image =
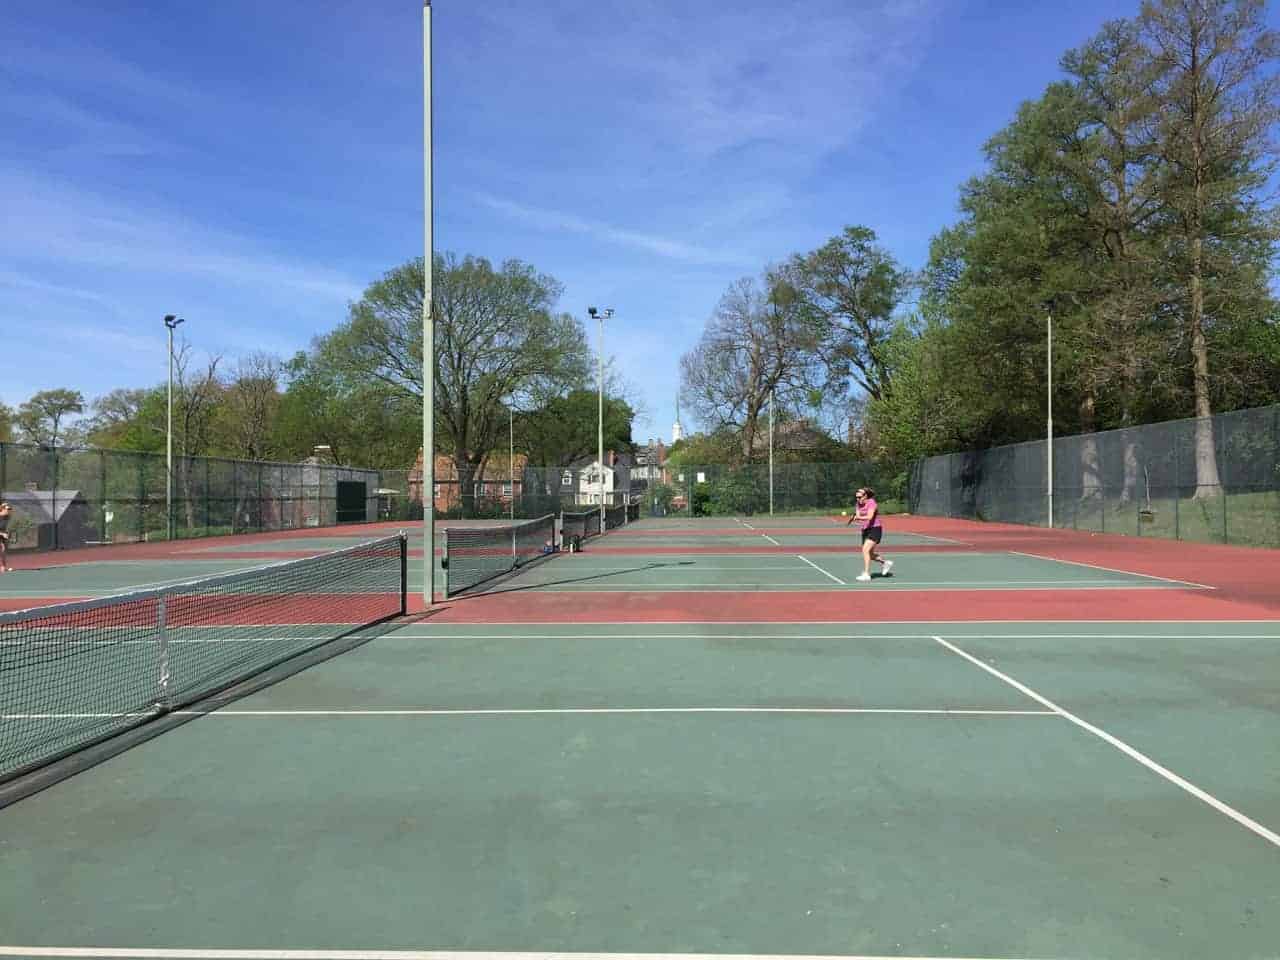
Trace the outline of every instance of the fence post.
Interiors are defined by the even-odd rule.
[[[112,539],[108,536],[106,515],[107,489],[107,480],[106,451],[99,451],[100,472],[99,495],[99,513],[100,517],[99,532],[99,538],[105,538],[109,544]]]
[[[210,459],[205,457],[205,480],[204,499],[205,505],[204,518],[205,536],[211,535],[211,515],[210,510],[211,480]]]
[[[1181,540],[1180,531],[1180,461],[1178,440],[1175,432],[1174,437],[1174,476],[1173,491],[1175,526],[1175,540]]]
[[[1223,442],[1222,469],[1219,476],[1219,481],[1222,501],[1223,523],[1223,544],[1230,543],[1228,528],[1228,503],[1227,480],[1229,472],[1230,456],[1229,447]],[[1214,417],[1215,425],[1214,435],[1216,441],[1223,437],[1222,427],[1224,426],[1223,419]]]
[[[0,495],[7,487],[7,444],[0,442]]]
[[[59,517],[57,508],[59,481],[59,458],[57,446],[51,446],[52,468],[51,493],[51,515],[53,529],[52,533],[53,547],[56,550],[60,548],[59,527]]]
[[[1107,499],[1106,492],[1105,472],[1102,451],[1102,447],[1099,443],[1097,447],[1097,473],[1099,497],[1100,497],[1099,509],[1100,515],[1099,532],[1105,532],[1105,516]]]
[[[136,516],[137,520],[136,542],[143,542],[146,538],[146,515],[148,511],[146,492],[146,454],[136,454],[136,459],[138,474],[138,492]]]

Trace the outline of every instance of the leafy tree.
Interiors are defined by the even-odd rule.
[[[78,433],[67,425],[67,418],[84,412],[84,398],[80,392],[63,388],[37,392],[26,402],[20,405],[15,418],[23,439],[27,442],[47,446],[54,446],[78,439]]]
[[[224,387],[216,415],[217,421],[214,426],[219,452],[237,458],[251,460],[271,460],[280,455],[275,427],[281,401],[280,382],[282,367],[277,359],[262,352],[240,359],[234,375]]]
[[[385,383],[346,376],[315,351],[310,354],[297,354],[284,368],[284,376],[288,383],[275,415],[273,443],[285,459],[298,461],[312,455],[316,445],[328,446],[335,462],[351,465],[408,470],[413,464],[421,443],[421,398],[408,398]]]
[[[756,456],[756,440],[771,397],[786,402],[804,397],[815,383],[816,344],[810,315],[788,269],[767,272],[761,285],[747,277],[734,283],[721,299],[698,344],[681,358],[681,397],[701,420],[716,430],[734,430],[740,438],[740,457],[744,462]]]
[[[553,397],[539,409],[525,413],[517,412],[515,419],[515,445],[517,450],[526,453],[531,466],[562,467],[583,456],[594,456],[597,452],[599,408],[597,391],[574,390],[562,397]],[[632,449],[632,424],[635,414],[627,401],[606,395],[604,399],[603,435],[605,450],[628,451]]]
[[[13,436],[13,427],[15,419],[15,411],[0,401],[0,442],[7,442],[12,440]]]
[[[694,434],[683,438],[672,445],[668,453],[668,464],[674,468],[703,465],[737,463],[740,456],[740,440],[734,432],[727,430],[722,430],[711,434]]]
[[[841,234],[812,252],[792,257],[791,276],[808,317],[819,325],[818,345],[828,369],[829,389],[836,386],[846,393],[849,381],[874,399],[879,399],[890,390],[891,370],[885,351],[893,327],[895,314],[914,284],[912,278],[883,247],[878,246],[876,232],[865,226],[847,226]]]
[[[150,449],[132,444],[136,432],[152,406],[149,402],[154,391],[134,388],[118,388],[93,401],[93,413],[86,425],[86,437],[93,446],[112,449]],[[150,424],[151,430],[163,439],[163,418],[156,424]],[[163,414],[162,408],[155,412]]]
[[[1196,424],[1197,496],[1220,494],[1213,433],[1208,331],[1216,315],[1245,299],[1263,300],[1267,271],[1259,268],[1258,255],[1274,252],[1276,224],[1262,211],[1262,194],[1277,163],[1273,135],[1280,113],[1280,76],[1275,69],[1280,53],[1280,34],[1267,28],[1264,0],[1145,0],[1139,21],[1161,72],[1155,88],[1161,107],[1154,131],[1164,174],[1159,196],[1178,234],[1168,253],[1185,281],[1180,306],[1190,353]],[[1242,241],[1254,254],[1240,257]]]
[[[468,489],[491,450],[499,446],[507,427],[506,403],[513,402],[530,409],[587,381],[590,356],[581,324],[570,315],[552,312],[562,290],[557,281],[519,260],[510,260],[495,268],[487,259],[441,255],[433,263],[433,322],[435,326],[435,427],[443,448],[452,452],[462,490]],[[421,366],[423,294],[423,262],[420,258],[400,266],[369,286],[361,300],[352,306],[348,321],[319,344],[319,354],[345,379],[367,378],[383,384],[392,394],[407,402],[422,396]]]

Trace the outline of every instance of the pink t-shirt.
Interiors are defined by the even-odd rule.
[[[859,519],[860,530],[866,530],[881,525],[876,501],[869,497],[864,503],[861,511],[864,516],[871,516],[870,521],[863,519]]]

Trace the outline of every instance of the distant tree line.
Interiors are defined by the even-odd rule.
[[[287,361],[260,353],[229,363],[215,355],[197,364],[188,342],[177,346],[174,382],[174,451],[179,455],[298,461],[324,446],[333,460],[352,465],[408,470],[416,461],[422,438],[423,261],[420,257],[395,268],[370,285],[342,324]],[[452,457],[464,490],[481,471],[493,450],[507,451],[509,422],[516,421],[516,447],[533,465],[561,466],[596,449],[597,402],[592,359],[581,321],[554,309],[562,291],[558,281],[515,259],[496,266],[481,258],[439,254],[433,268],[435,355],[435,432],[437,450]],[[87,404],[81,393],[68,389],[42,391],[12,411],[0,404],[0,438],[52,446],[91,446],[158,453],[166,448],[167,383],[150,388],[119,388]],[[611,449],[628,449],[635,409],[612,374],[606,381],[605,440]]]
[[[1197,417],[1196,480],[1206,491],[1218,482],[1210,413],[1280,401],[1280,306],[1271,289],[1280,222],[1270,189],[1276,166],[1280,37],[1266,27],[1264,0],[1147,0],[1135,18],[1108,22],[1090,42],[1062,56],[1062,75],[985,144],[986,170],[961,187],[959,221],[934,236],[924,269],[912,272],[895,261],[868,227],[851,226],[814,251],[794,256],[727,290],[698,343],[682,360],[682,397],[712,434],[735,436],[739,460],[759,456],[755,440],[769,396],[794,415],[823,409],[853,420],[858,438],[880,459],[902,463],[925,455],[1043,437],[1047,378],[1046,325],[1054,320],[1054,412],[1062,432],[1087,432],[1179,417]],[[1086,449],[1083,475],[1097,470]]]

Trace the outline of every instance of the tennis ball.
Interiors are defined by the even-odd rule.
[[[847,510],[842,510],[841,513],[842,516],[847,516]]]

